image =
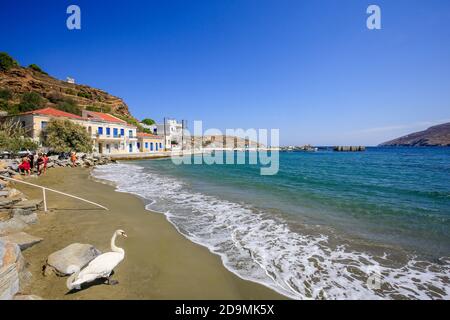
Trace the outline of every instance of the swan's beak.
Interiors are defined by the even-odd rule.
[[[122,233],[122,236],[126,238],[127,238],[127,235],[124,233]]]

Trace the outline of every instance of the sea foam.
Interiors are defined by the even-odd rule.
[[[379,256],[353,249],[346,245],[330,245],[329,235],[295,231],[283,219],[244,204],[232,202],[191,190],[188,183],[177,178],[165,176],[137,165],[125,164],[112,164],[98,167],[93,170],[93,177],[116,183],[117,191],[131,193],[148,200],[146,209],[163,213],[179,232],[192,241],[206,247],[212,252],[220,256],[225,267],[243,279],[260,283],[288,297],[295,299],[394,299],[398,298],[417,299],[450,299],[450,262],[444,259],[437,263],[422,261],[410,255],[407,262],[394,267],[386,254]]]

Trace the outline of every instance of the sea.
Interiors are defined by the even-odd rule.
[[[145,200],[146,209],[163,214],[176,229],[189,240],[206,247],[213,253],[220,256],[224,266],[241,278],[262,284],[291,299],[450,299],[450,148],[372,147],[363,152],[335,152],[326,147],[316,152],[279,152],[279,172],[274,175],[260,175],[263,164],[210,164],[207,158],[213,155],[194,155],[200,164],[176,164],[170,159],[130,161],[96,167],[92,173],[95,178],[115,183],[117,191],[134,194]],[[223,157],[245,157],[249,160],[252,152],[233,152]]]

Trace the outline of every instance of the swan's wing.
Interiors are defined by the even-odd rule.
[[[72,285],[73,286],[77,286],[82,284],[85,283],[91,282],[97,279],[102,277],[97,274],[93,273],[86,273],[84,274],[80,274],[73,280]]]
[[[118,264],[123,260],[124,256],[122,253],[112,252],[108,252],[103,254],[102,254],[97,257],[93,260],[83,269],[82,269],[77,278],[76,282],[78,283],[78,279],[92,279],[87,281],[92,281],[98,278],[103,277],[107,277]],[[87,282],[85,280],[81,283]]]

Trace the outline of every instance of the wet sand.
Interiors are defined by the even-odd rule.
[[[49,213],[39,215],[40,222],[25,231],[45,240],[23,252],[33,276],[31,282],[26,291],[40,296],[46,299],[287,299],[271,289],[250,281],[242,280],[224,267],[219,257],[213,254],[207,249],[191,242],[178,233],[163,215],[145,210],[143,201],[133,195],[115,192],[113,186],[100,183],[91,178],[87,169],[75,168],[57,168],[49,170],[45,176],[37,178],[28,178],[27,181],[82,197],[108,207],[110,211],[105,211],[79,201],[49,192],[47,194]],[[118,285],[112,286],[101,284],[92,286],[72,294],[67,294],[65,283],[67,278],[54,275],[43,277],[41,270],[47,257],[51,253],[75,242],[92,244],[103,252],[110,251],[109,245],[112,234],[117,229],[124,229],[129,238],[120,238],[115,244],[125,249],[126,255],[124,260],[116,269],[112,278],[119,281]],[[21,185],[16,185],[30,199],[42,198],[40,189]]]

